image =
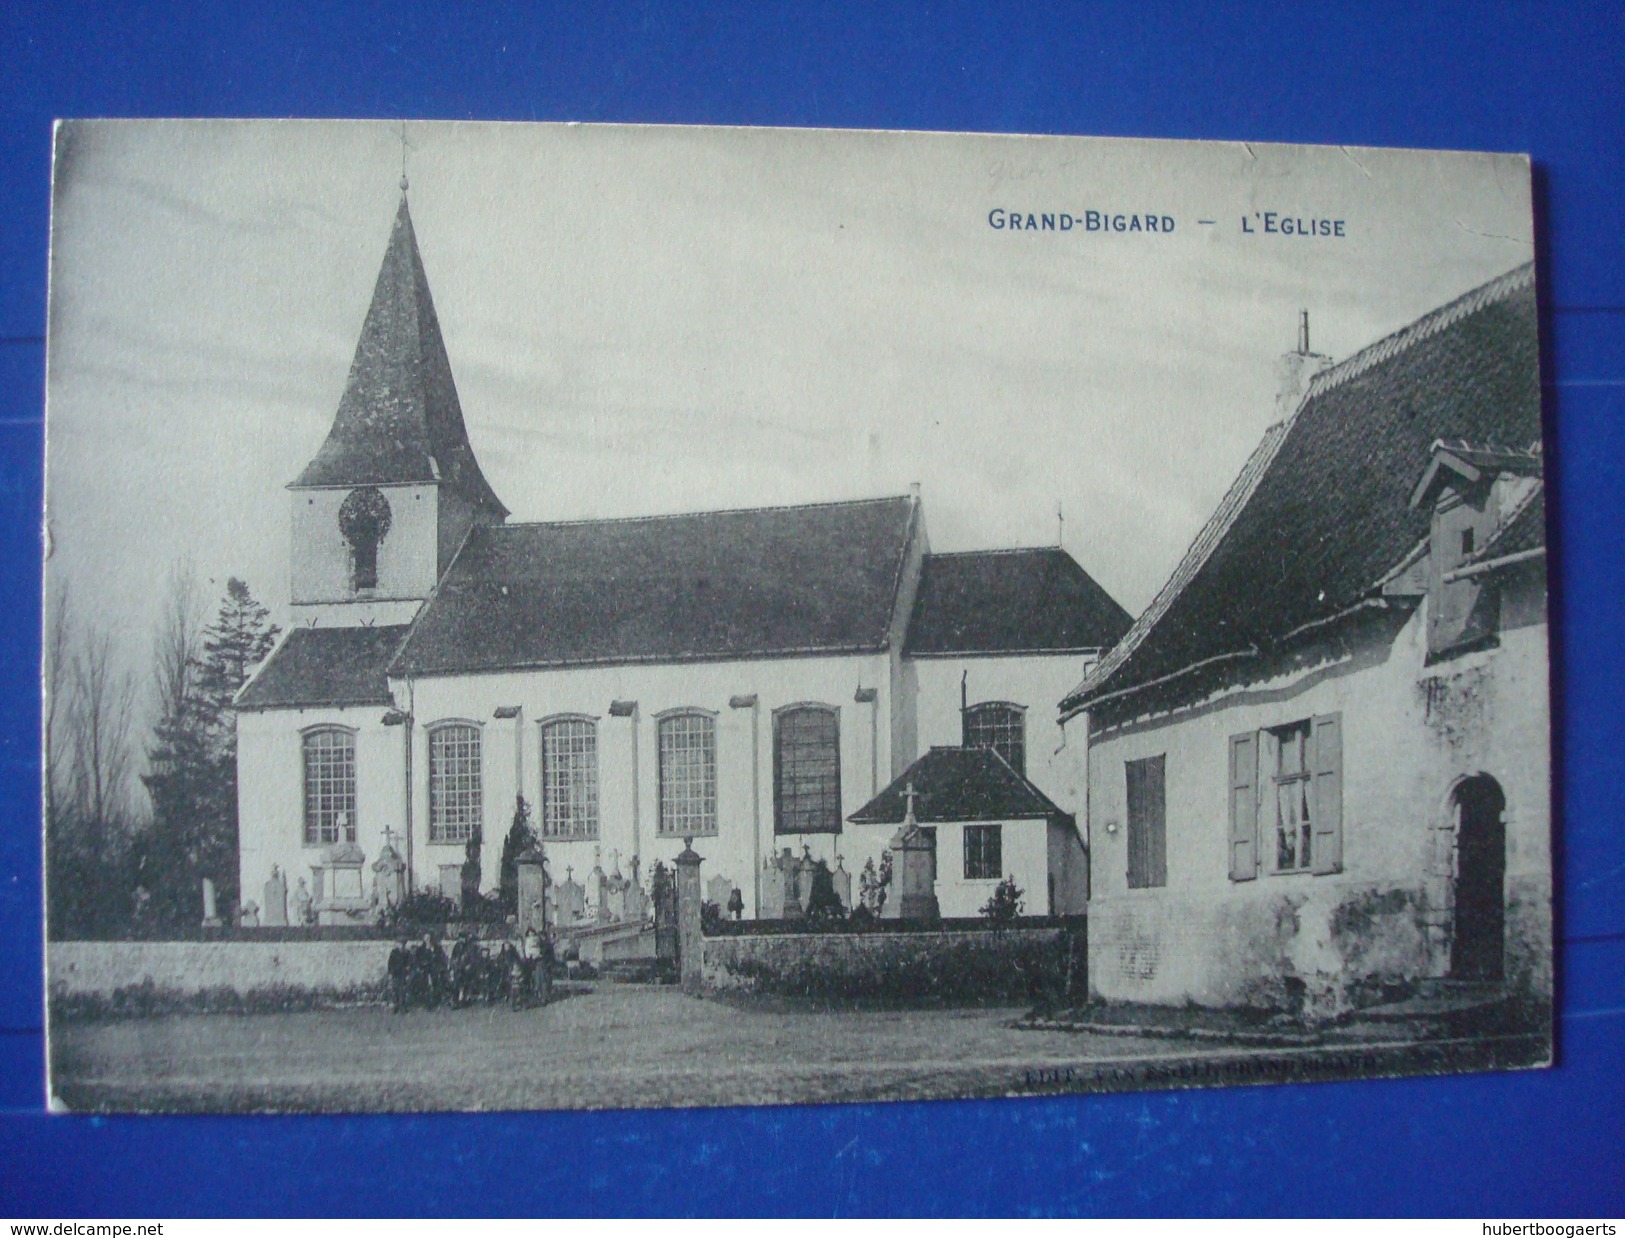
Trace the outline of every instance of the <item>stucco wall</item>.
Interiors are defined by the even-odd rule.
[[[1546,629],[1543,623],[1503,631],[1500,646],[1426,668],[1424,610],[1419,608],[1389,647],[1371,649],[1349,660],[1235,690],[1201,706],[1093,737],[1089,758],[1091,835],[1091,985],[1102,998],[1277,1005],[1299,984],[1337,1004],[1343,988],[1365,977],[1442,977],[1448,968],[1455,843],[1450,793],[1461,778],[1482,772],[1495,777],[1506,797],[1508,979],[1550,996],[1550,807]],[[1266,861],[1253,881],[1231,882],[1228,865],[1228,742],[1231,735],[1336,712],[1342,718],[1343,872],[1272,874]],[[1125,761],[1159,754],[1166,756],[1167,886],[1159,889],[1128,890]]]
[[[328,847],[304,845],[303,768],[303,733],[313,727],[335,724],[355,731],[356,771],[356,841],[366,855],[365,881],[371,882],[370,866],[382,849],[386,825],[396,831],[396,849],[404,848],[403,728],[383,726],[384,706],[359,708],[261,711],[238,715],[239,875],[243,901],[259,904],[264,923],[264,886],[275,864],[286,876],[290,920],[299,879],[314,893],[311,867]]]
[[[391,941],[340,941],[261,943],[236,941],[228,942],[58,942],[47,945],[47,980],[51,993],[111,995],[116,989],[150,983],[158,988],[188,994],[225,986],[241,993],[273,986],[346,989],[383,983]]]
[[[890,829],[844,823],[893,773],[890,660],[884,655],[592,668],[440,678],[393,685],[398,704],[413,708],[413,865],[418,886],[437,884],[440,865],[461,864],[464,847],[429,843],[428,731],[437,721],[472,720],[482,731],[483,882],[487,889],[497,884],[501,845],[511,823],[516,787],[521,787],[540,825],[541,721],[563,713],[595,718],[598,738],[600,832],[597,841],[547,841],[551,872],[561,882],[570,870],[582,880],[596,863],[628,874],[636,852],[645,883],[656,858],[670,864],[684,843],[658,833],[658,715],[671,709],[698,708],[716,714],[718,835],[694,842],[706,861],[706,876],[722,875],[741,887],[748,915],[755,915],[755,864],[777,847],[810,848],[814,856],[833,862],[840,853],[853,876],[884,848]],[[331,722],[357,730],[357,840],[371,863],[378,853],[385,824],[400,832],[405,824],[403,728],[382,726],[383,707],[363,709],[269,711],[241,716],[239,727],[241,874],[245,896],[258,902],[273,863],[289,874],[290,891],[320,850],[303,846],[301,731]],[[774,835],[773,710],[803,701],[834,705],[839,715],[843,833],[837,836]],[[637,701],[636,720],[608,715],[613,700]],[[757,708],[731,709],[731,696],[757,695]],[[875,705],[853,701],[859,687],[878,689]],[[495,709],[519,705],[518,719],[496,719]]]
[[[1025,706],[1026,775],[1061,808],[1082,818],[1084,807],[1083,763],[1065,748],[1068,736],[1059,723],[1058,702],[1082,681],[1093,656],[1042,656],[909,659],[917,685],[918,744],[920,753],[932,746],[958,746],[961,742],[961,674],[965,675],[966,700],[972,705],[993,700]],[[1083,743],[1080,730],[1073,741]]]
[[[352,600],[350,549],[339,528],[338,513],[349,489],[292,490],[291,599],[296,604]],[[438,580],[440,524],[438,517],[438,487],[431,485],[379,487],[391,507],[390,530],[379,546],[377,598],[426,598]]]
[[[941,915],[948,918],[977,917],[1003,877],[1012,877],[1023,892],[1025,914],[1047,915],[1048,823],[1044,818],[1000,823],[1002,871],[998,878],[967,879],[964,874],[964,838],[968,825],[959,823],[934,824],[937,840],[937,872],[936,891]]]

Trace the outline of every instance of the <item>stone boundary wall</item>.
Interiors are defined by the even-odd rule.
[[[115,991],[149,982],[158,989],[190,994],[226,987],[242,993],[279,986],[309,989],[347,990],[364,985],[382,985],[392,941],[385,940],[260,943],[240,941],[200,942],[54,942],[47,946],[47,979],[50,995],[111,995]]]
[[[1074,928],[1013,928],[1001,931],[948,931],[899,934],[794,934],[706,938],[703,947],[703,976],[707,989],[831,1000],[867,1000],[901,1004],[945,1002],[1035,1002],[1085,994],[1087,943],[1081,924]]]

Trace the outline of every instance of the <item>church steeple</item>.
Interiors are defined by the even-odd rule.
[[[401,200],[336,415],[321,448],[289,488],[293,495],[292,601],[303,621],[330,625],[407,622],[430,593],[473,525],[501,523],[509,514],[484,477],[471,446],[411,220],[403,174]]]
[[[483,476],[469,442],[452,373],[419,251],[404,187],[397,214],[335,419],[325,442],[294,483],[293,488],[377,486],[428,483],[452,490],[486,518],[503,519],[508,513]]]

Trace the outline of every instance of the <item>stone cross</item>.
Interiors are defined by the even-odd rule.
[[[915,801],[917,793],[911,780],[905,787],[906,808],[905,825],[911,825],[917,824]]]

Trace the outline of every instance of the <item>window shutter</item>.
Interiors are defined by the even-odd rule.
[[[1147,883],[1145,859],[1145,841],[1143,824],[1144,768],[1141,761],[1127,761],[1125,765],[1126,784],[1127,884],[1130,889],[1143,888]]]
[[[1312,866],[1315,873],[1334,873],[1342,870],[1342,750],[1340,714],[1315,717],[1311,723],[1313,788],[1312,809]]]
[[[1231,736],[1229,743],[1229,835],[1230,880],[1247,881],[1257,877],[1257,759],[1258,739],[1256,731]]]
[[[1146,761],[1146,794],[1149,825],[1147,844],[1149,852],[1149,886],[1161,888],[1167,883],[1165,775],[1165,755],[1159,755]]]

